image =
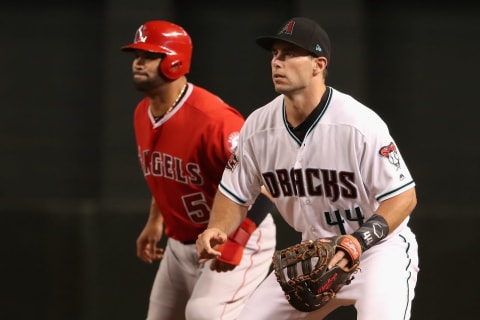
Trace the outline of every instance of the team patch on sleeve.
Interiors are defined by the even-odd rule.
[[[400,167],[400,158],[397,149],[396,145],[392,142],[388,145],[384,146],[379,150],[379,154],[384,157],[387,158],[390,163],[395,166],[396,166],[398,170]]]
[[[239,136],[239,132],[232,132],[228,137],[227,142],[227,146],[229,151],[233,153],[237,146],[238,146]]]
[[[233,172],[236,167],[237,167],[239,162],[238,159],[237,154],[236,156],[235,150],[231,155],[226,165],[226,169],[227,169]]]

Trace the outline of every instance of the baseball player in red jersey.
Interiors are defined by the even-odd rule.
[[[195,242],[199,234],[206,228],[212,203],[223,171],[232,152],[237,147],[239,131],[245,121],[242,115],[212,93],[187,81],[186,75],[190,68],[192,49],[191,39],[182,27],[167,21],[148,21],[138,28],[133,43],[121,48],[134,53],[132,68],[134,86],[147,96],[139,102],[134,113],[134,126],[139,159],[147,183],[152,194],[152,198],[148,220],[137,240],[137,256],[148,264],[162,258],[152,287],[147,319],[152,320],[186,319],[191,320],[236,319],[247,299],[268,273],[276,241],[276,228],[270,212],[274,206],[267,196],[261,194],[250,208],[247,216],[238,228],[230,233],[227,241],[217,248],[223,255],[209,263],[200,265],[195,248]],[[156,247],[163,234],[168,238],[165,249]]]
[[[409,320],[418,270],[418,252],[416,238],[408,225],[410,215],[416,206],[415,183],[385,123],[376,113],[353,98],[325,84],[330,53],[330,41],[326,32],[313,20],[301,16],[287,20],[273,36],[257,38],[257,44],[272,52],[271,68],[273,84],[279,95],[266,105],[256,110],[249,116],[241,130],[238,146],[225,170],[212,208],[209,226],[197,239],[197,251],[201,260],[209,259],[220,254],[213,246],[224,241],[228,233],[239,225],[246,213],[245,206],[253,202],[263,184],[269,190],[282,217],[301,234],[305,241],[345,234],[360,254],[360,269],[349,284],[341,288],[334,298],[318,309],[310,312],[299,311],[289,304],[273,272],[267,278],[254,293],[238,318],[239,320],[262,319],[323,319],[340,305],[355,305],[358,320]],[[338,250],[328,266],[344,266],[348,261],[343,250]]]

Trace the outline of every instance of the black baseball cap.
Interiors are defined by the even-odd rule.
[[[269,36],[263,36],[256,38],[256,43],[263,48],[267,50],[271,50],[274,40],[282,40],[298,46],[308,51],[313,55],[318,57],[322,56],[326,57],[329,62],[330,60],[331,45],[329,37],[325,30],[313,20],[305,17],[294,17],[283,23],[275,35]]]

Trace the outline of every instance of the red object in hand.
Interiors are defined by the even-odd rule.
[[[255,223],[251,220],[249,218],[245,218],[240,226],[228,237],[226,242],[221,245],[216,249],[222,253],[222,255],[216,258],[219,260],[233,265],[239,265],[243,255],[243,250],[247,243],[251,235],[257,227]]]

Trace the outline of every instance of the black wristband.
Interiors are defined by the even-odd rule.
[[[366,221],[361,227],[351,234],[359,241],[361,247],[363,252],[364,252],[376,244],[381,240],[385,238],[389,233],[389,227],[387,221],[380,215],[374,214],[371,218]]]
[[[250,209],[247,213],[247,217],[254,222],[258,226],[271,211],[272,213],[273,205],[273,204],[267,196],[262,193],[260,193],[255,201],[252,205]]]

